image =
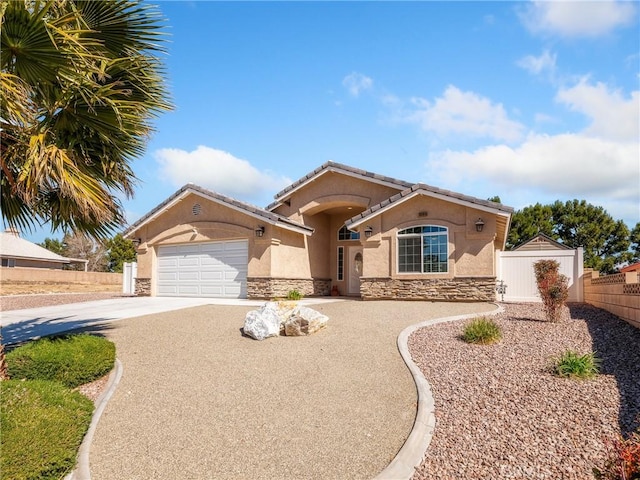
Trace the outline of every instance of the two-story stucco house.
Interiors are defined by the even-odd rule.
[[[495,300],[496,253],[504,248],[513,208],[419,183],[414,184],[336,163],[328,162],[276,194],[274,203],[264,209],[247,204],[191,184],[185,186],[130,227],[124,234],[137,244],[138,260],[137,293],[141,295],[268,298],[284,296],[294,288],[305,295],[328,295],[334,287],[341,294],[369,299],[476,300]]]

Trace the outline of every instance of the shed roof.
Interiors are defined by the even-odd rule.
[[[514,247],[513,250],[532,250],[551,249],[572,250],[572,248],[555,240],[549,236],[541,232],[538,234]]]

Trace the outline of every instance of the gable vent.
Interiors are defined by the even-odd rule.
[[[199,215],[201,212],[201,205],[198,203],[197,203],[193,205],[192,210],[192,214],[195,216]]]

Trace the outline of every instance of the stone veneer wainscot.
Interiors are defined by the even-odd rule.
[[[330,293],[331,283],[331,279],[302,279],[280,278],[250,277],[247,280],[247,298],[267,298],[286,297],[291,290],[296,290],[304,296],[328,296]]]
[[[463,301],[495,301],[496,297],[495,291],[496,283],[495,277],[476,278],[476,277],[445,279],[394,279],[386,277],[379,277],[375,278],[362,278],[360,290],[362,299],[367,300],[392,299],[403,300]]]

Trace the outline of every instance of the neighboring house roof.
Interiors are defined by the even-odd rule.
[[[206,189],[190,183],[181,188],[166,200],[154,208],[146,215],[141,218],[126,229],[123,235],[126,239],[137,230],[157,217],[190,194],[196,195],[241,212],[275,226],[306,235],[311,235],[314,229],[291,220],[287,218],[273,213],[261,208]]]
[[[556,249],[572,250],[572,248],[555,240],[549,236],[543,233],[538,233],[537,235],[521,243],[512,249],[515,250],[558,250]]]
[[[620,272],[621,273],[640,272],[640,262],[636,262],[638,263],[631,264],[621,269]]]
[[[284,202],[291,195],[297,190],[301,188],[305,185],[315,180],[322,175],[329,172],[335,172],[395,188],[399,190],[403,190],[412,186],[413,184],[405,181],[396,179],[331,161],[328,161],[322,165],[285,188],[274,196],[275,201],[265,208],[270,211],[276,208]]]
[[[46,262],[61,263],[65,264],[72,263],[72,259],[61,256],[23,238],[19,237],[16,233],[10,232],[0,232],[0,257],[5,258],[26,259]]]

